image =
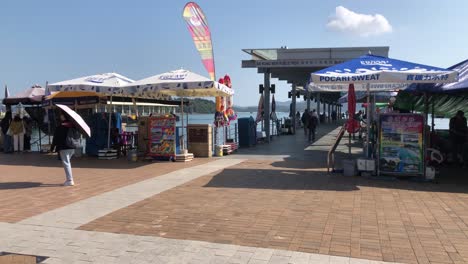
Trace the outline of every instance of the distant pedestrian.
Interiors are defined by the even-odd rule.
[[[310,112],[306,109],[303,114],[302,113],[301,120],[303,125],[304,131],[304,135],[307,136],[308,127],[309,117],[310,119],[309,113]]]
[[[336,123],[337,119],[337,114],[336,110],[333,110],[331,114],[332,122],[335,123]]]
[[[317,126],[319,121],[318,117],[315,108],[309,116],[308,128],[309,130],[309,142],[311,143],[315,141],[315,135]]]
[[[11,134],[13,138],[13,146],[14,152],[23,152],[24,148],[24,135],[25,131],[23,121],[19,114],[16,114],[14,118],[10,125],[9,129]]]
[[[66,186],[74,186],[74,181],[72,173],[71,159],[75,152],[75,146],[71,146],[70,141],[70,136],[69,129],[75,129],[73,123],[69,121],[66,115],[62,111],[60,114],[60,124],[56,127],[51,148],[51,152],[58,152],[63,166],[65,171],[66,179],[63,185]]]
[[[362,124],[364,119],[362,110],[358,110],[360,111],[356,114],[355,113],[354,119],[357,120],[359,124],[359,127],[358,134],[360,140],[362,137]],[[353,139],[355,139],[355,133],[353,133]]]
[[[463,155],[464,149],[463,150],[468,135],[467,120],[464,116],[464,112],[459,110],[454,117],[450,118],[449,128],[450,138],[452,145],[453,161],[455,162],[458,160],[459,163],[463,163],[464,159]]]
[[[12,112],[8,110],[5,114],[4,118],[2,119],[0,123],[1,131],[3,135],[3,149],[4,153],[9,153],[13,152],[12,136],[10,135],[9,131],[10,125],[12,121]]]
[[[23,122],[25,131],[24,136],[24,150],[28,152],[32,151],[31,150],[31,140],[33,125],[32,120],[31,118],[26,116],[26,117],[23,118]]]
[[[299,111],[298,110],[295,117],[296,125],[295,123],[296,127],[296,128],[301,126],[301,115]]]

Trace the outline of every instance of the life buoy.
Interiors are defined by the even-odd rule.
[[[431,148],[427,148],[427,153],[430,158],[430,161],[434,161],[440,164],[442,163],[444,159],[442,154],[439,150]]]

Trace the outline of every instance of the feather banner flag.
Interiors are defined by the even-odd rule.
[[[188,2],[185,6],[183,10],[183,17],[187,24],[195,45],[201,56],[204,65],[210,76],[211,80],[216,81],[215,72],[215,68],[213,52],[211,37],[211,35],[205,15],[201,9],[197,4],[193,2]]]
[[[199,5],[194,2],[188,2],[183,9],[183,15],[195,45],[202,59],[204,65],[210,76],[211,80],[216,81],[215,67],[211,37],[211,34],[206,17]],[[220,121],[224,119],[226,108],[225,98],[218,96],[216,99],[216,106],[215,121],[214,123],[216,127],[228,125],[228,122]]]

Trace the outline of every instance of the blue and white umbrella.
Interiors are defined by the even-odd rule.
[[[397,91],[386,91],[382,92],[378,92],[374,93],[375,98],[376,102],[388,102],[391,97],[395,97],[399,94],[398,93]],[[360,102],[367,97],[367,93],[363,91],[358,91],[360,92],[356,92],[356,102]],[[338,99],[338,103],[343,104],[348,102],[348,94],[346,93]]]
[[[309,85],[309,90],[330,92],[341,91],[347,91],[349,84],[355,84],[355,91],[367,91],[367,103],[370,104],[370,91],[389,91],[406,88],[409,84],[416,83],[448,83],[457,81],[458,77],[458,72],[441,68],[409,62],[368,54],[318,71],[311,74],[311,81]],[[366,142],[369,142],[369,133],[370,126],[367,126]],[[370,114],[367,114],[368,124],[370,124]],[[370,156],[366,147],[366,156]]]
[[[457,82],[449,83],[442,83],[420,84],[413,84],[408,87],[405,91],[416,92],[423,92],[440,93],[455,92],[459,92],[464,90],[468,90],[468,59],[459,63],[448,68],[448,69],[453,70],[458,72],[459,77]]]
[[[456,71],[420,64],[393,59],[369,54],[318,71],[311,74],[311,81],[308,89],[315,91],[327,91],[331,92],[338,91],[347,91],[349,83],[355,83],[356,91],[369,89],[372,91],[385,91],[405,88],[412,83],[448,83],[457,81],[459,75]]]

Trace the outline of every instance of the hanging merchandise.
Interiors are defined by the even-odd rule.
[[[226,108],[225,115],[226,115],[228,120],[231,121],[235,120],[237,119],[237,115],[234,110],[233,107],[233,95],[226,97]],[[226,74],[224,77],[224,84],[231,89],[232,89],[232,83],[230,78],[229,75]]]
[[[214,120],[214,126],[217,127],[222,127],[228,125],[229,121],[227,118],[225,114],[225,98],[220,96],[217,96],[216,99],[216,110]],[[225,79],[221,78],[217,81],[221,84],[224,84],[224,80]]]

